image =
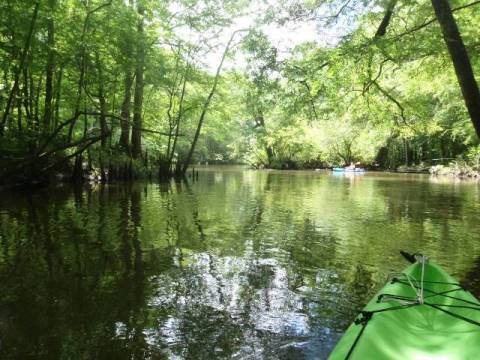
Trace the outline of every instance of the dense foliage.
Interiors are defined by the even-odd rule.
[[[246,99],[253,98],[256,105],[250,107],[254,124],[250,127],[263,130],[250,133],[250,144],[256,144],[248,153],[248,160],[257,165],[289,167],[317,166],[349,163],[355,161],[384,168],[396,168],[400,165],[445,163],[458,157],[472,161],[479,156],[478,138],[472,125],[446,47],[429,1],[398,3],[385,35],[379,37],[377,32],[384,16],[383,9],[357,10],[347,7],[342,12],[358,14],[353,31],[343,38],[333,47],[320,47],[313,44],[304,44],[297,47],[287,61],[275,61],[275,52],[265,48],[265,39],[261,38],[248,48],[251,53],[251,73],[249,77],[254,86],[247,91]],[[467,2],[457,0],[455,14],[475,71],[480,72],[478,29],[476,25],[480,19],[479,5],[462,8]],[[305,9],[299,15],[320,20],[317,8]],[[327,21],[340,21],[336,18]]]
[[[183,175],[190,163],[199,161],[244,162],[257,167],[295,168],[328,166],[359,161],[366,165],[388,168],[416,164],[437,164],[460,158],[478,165],[480,149],[476,132],[475,79],[459,72],[458,59],[469,62],[477,75],[480,71],[478,22],[480,18],[479,1],[459,0],[450,2],[466,51],[466,56],[457,56],[444,40],[449,25],[440,12],[446,0],[418,1],[370,1],[269,1],[265,11],[250,1],[188,0],[163,1],[149,0],[8,0],[1,3],[0,36],[0,169],[3,183],[44,181],[54,170],[73,177],[128,178],[143,175]],[[337,34],[333,44],[318,42],[297,44],[286,57],[273,45],[264,28],[273,24],[278,27],[307,22]],[[236,31],[238,20],[250,15],[255,8],[252,27]],[[243,59],[245,66],[225,68],[234,58]],[[219,54],[214,65],[210,54]]]

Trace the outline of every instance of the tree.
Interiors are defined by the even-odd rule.
[[[2,136],[4,132],[4,128],[8,117],[10,114],[11,109],[14,104],[13,103],[18,90],[20,77],[21,72],[24,70],[26,58],[29,50],[32,38],[34,32],[39,10],[40,1],[36,1],[34,7],[29,29],[25,44],[21,53],[18,66],[15,70],[14,82],[7,101],[6,107],[3,114],[2,118],[0,121],[0,136]]]
[[[230,49],[235,36],[238,33],[246,30],[238,30],[233,32],[229,40],[226,45],[224,50],[213,80],[213,84],[209,93],[204,102],[202,107],[194,137],[186,158],[183,163],[183,166],[181,170],[182,174],[185,174],[191,161],[203,124],[206,115],[213,97],[215,94],[220,76],[221,71],[226,57]]]
[[[144,80],[145,52],[144,23],[144,14],[145,10],[142,1],[139,1],[137,5],[137,9],[139,17],[138,21],[137,34],[136,60],[135,77],[135,90],[134,95],[133,118],[133,122],[131,138],[131,151],[133,158],[139,158],[142,153],[142,118],[143,102]]]
[[[432,4],[443,34],[444,40],[446,44],[452,61],[468,112],[478,137],[480,138],[480,93],[478,85],[475,78],[470,60],[462,38],[459,31],[450,6],[448,0],[431,0]]]
[[[51,120],[53,111],[52,107],[53,95],[54,69],[55,71],[55,29],[54,14],[56,7],[56,0],[50,0],[48,1],[50,15],[47,21],[47,54],[46,76],[45,91],[45,101],[44,110],[43,125],[44,131],[48,132],[51,125]]]

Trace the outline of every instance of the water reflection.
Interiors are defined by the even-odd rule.
[[[153,358],[188,359],[324,359],[354,316],[385,278],[388,270],[397,270],[405,265],[397,253],[400,248],[425,251],[475,290],[480,287],[474,276],[480,259],[477,185],[433,184],[416,177],[364,176],[359,180],[306,172],[288,173],[233,170],[227,171],[202,171],[198,182],[190,183],[110,185],[90,188],[53,188],[34,194],[3,194],[0,198],[0,353],[1,359],[56,358],[134,359]]]

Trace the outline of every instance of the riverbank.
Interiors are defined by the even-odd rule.
[[[396,169],[388,169],[365,167],[366,172],[373,172],[399,174],[422,174],[443,177],[450,177],[458,179],[466,179],[470,180],[475,179],[480,180],[480,171],[477,167],[464,163],[457,162],[447,165],[440,165],[428,166],[422,165],[400,166]],[[287,171],[328,171],[332,169],[331,167],[311,168],[300,168],[264,168],[264,170]]]
[[[446,176],[460,178],[464,178],[475,179],[480,180],[480,168],[477,166],[468,165],[470,164],[463,162],[455,162],[446,166],[442,165],[438,165],[430,167],[429,172],[431,175],[438,176]]]
[[[159,168],[151,163],[149,167],[139,165],[138,162],[131,162],[127,165],[121,166],[107,166],[104,170],[95,166],[90,169],[84,169],[79,177],[73,177],[72,172],[64,171],[58,171],[51,173],[40,181],[30,183],[26,182],[19,182],[7,184],[0,184],[0,190],[3,191],[11,189],[30,189],[32,190],[60,184],[76,183],[93,184],[119,182],[134,182],[140,180],[147,180],[151,181],[156,179],[163,182],[172,178],[170,177],[164,178],[159,176]],[[465,163],[457,162],[448,166],[440,165],[432,166],[416,165],[407,167],[402,165],[396,169],[365,168],[367,173],[413,174],[418,174],[431,175],[434,177],[453,178],[457,180],[480,180],[480,171],[476,168]],[[311,168],[285,168],[281,169],[273,168],[266,168],[256,169],[246,164],[214,164],[208,163],[199,165],[191,166],[185,174],[186,179],[198,179],[198,170],[212,169],[237,169],[243,167],[261,171],[288,172],[331,171],[331,167]]]

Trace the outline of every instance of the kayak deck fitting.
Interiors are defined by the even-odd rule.
[[[365,307],[350,326],[329,357],[329,360],[345,359],[386,359],[421,360],[480,359],[480,302],[439,266],[429,261],[426,256],[401,253],[413,263],[401,273],[391,274],[388,282]]]

